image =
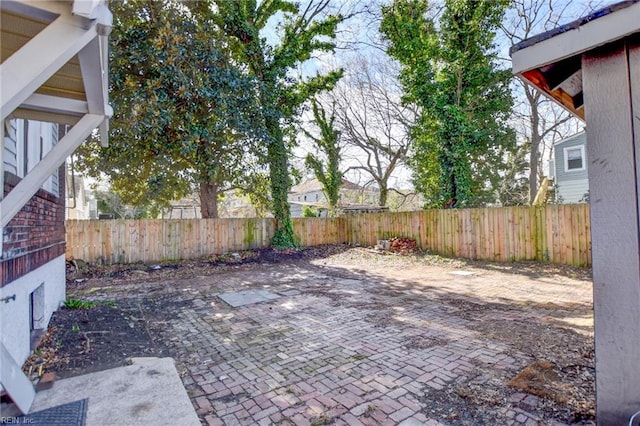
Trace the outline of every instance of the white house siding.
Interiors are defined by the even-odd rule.
[[[319,190],[320,191],[313,191],[302,193],[292,193],[289,197],[289,201],[299,202],[304,203],[323,203],[327,201],[326,197],[323,191]]]
[[[5,170],[16,175],[17,171],[16,167],[17,161],[16,128],[16,124],[15,120],[8,120],[5,122],[4,145],[3,166]]]
[[[2,306],[0,317],[0,339],[17,363],[23,364],[31,353],[30,340],[30,302],[31,294],[35,292],[34,299],[35,329],[45,329],[53,313],[65,301],[65,255],[58,257],[42,266],[0,288],[0,298],[12,297],[8,303],[1,302]],[[42,285],[41,292],[36,290]]]
[[[58,124],[33,121],[27,121],[20,119],[13,119],[5,121],[5,127],[3,165],[5,171],[22,178],[27,172],[31,171],[40,160],[51,150],[58,140]],[[57,171],[43,184],[42,188],[56,195],[59,194],[59,183]],[[24,138],[28,139],[26,145]]]
[[[583,201],[586,194],[588,194],[589,187],[588,180],[588,160],[586,157],[586,133],[583,132],[560,142],[554,146],[554,161],[555,171],[554,175],[557,191],[557,196],[558,200],[564,203],[573,203]],[[575,147],[582,147],[584,152],[583,163],[583,168],[580,170],[566,170],[565,149]]]

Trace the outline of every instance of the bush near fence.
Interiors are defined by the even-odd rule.
[[[587,204],[569,205],[558,205],[473,209],[428,210],[412,212],[360,214],[337,218],[301,218],[293,220],[294,230],[302,246],[329,244],[349,244],[371,246],[378,240],[394,237],[408,237],[416,240],[418,247],[441,255],[492,261],[513,261],[532,260],[579,266],[591,265],[591,250],[589,208]],[[244,219],[129,220],[75,220],[66,222],[67,256],[91,262],[116,263],[151,262],[196,258],[228,252],[268,247],[275,229],[275,221],[269,218]]]

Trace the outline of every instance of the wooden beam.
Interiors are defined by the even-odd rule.
[[[584,120],[584,109],[580,106],[576,106],[573,101],[580,99],[570,95],[561,88],[557,88],[556,90],[552,91],[547,82],[543,74],[540,70],[536,69],[535,70],[527,71],[520,75],[523,80],[530,84],[535,88],[546,94],[549,98],[557,103],[564,108],[568,110],[582,120]]]
[[[35,93],[28,98],[20,105],[20,108],[53,113],[58,114],[72,115],[77,117],[81,117],[86,114],[90,113],[87,102],[73,99],[47,95],[39,94]]]
[[[100,37],[94,37],[78,54],[78,60],[79,60],[89,113],[94,114],[104,115],[107,101],[107,95],[103,89],[103,72]]]
[[[57,71],[84,47],[98,37],[95,23],[86,28],[87,21],[83,18],[76,18],[69,15],[60,16],[20,49],[5,60],[0,66],[0,87],[2,94],[2,99],[0,107],[1,113],[0,118],[3,120],[30,96]]]
[[[599,425],[627,424],[630,418],[640,407],[640,274],[640,149],[639,128],[640,102],[637,84],[640,77],[640,54],[637,46],[632,48],[630,56],[623,42],[606,49],[585,54],[583,60],[584,101],[588,126],[587,136],[588,168],[590,191],[592,245],[593,261],[597,418]]]
[[[551,91],[555,91],[561,87],[565,81],[569,80],[573,75],[580,71],[581,63],[581,56],[575,56],[553,64],[547,71],[543,71],[547,84],[551,89]]]
[[[34,121],[41,121],[68,125],[73,126],[83,117],[81,116],[66,114],[61,114],[50,112],[19,108],[12,113],[12,118],[19,118]]]
[[[20,366],[13,358],[3,343],[0,343],[0,377],[2,381],[2,385],[18,408],[23,414],[28,412],[32,404],[35,397],[35,389],[31,382],[22,371]]]
[[[44,183],[91,133],[96,128],[104,121],[105,117],[100,115],[86,114],[53,148],[7,195],[0,203],[0,228],[6,226],[9,222],[22,208]]]

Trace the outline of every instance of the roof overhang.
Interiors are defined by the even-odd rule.
[[[510,51],[513,63],[513,73],[541,91],[581,119],[585,120],[582,80],[582,54],[630,36],[640,31],[640,0],[627,0],[606,7],[578,20],[523,41],[513,46]]]
[[[5,197],[0,191],[0,226],[4,228],[38,189],[95,129],[99,128],[102,144],[106,146],[108,139],[108,120],[113,113],[108,101],[108,36],[112,23],[112,15],[107,6],[106,0],[72,0],[52,1],[30,0],[1,0],[0,5],[0,128],[0,136],[4,130],[4,121],[9,118],[20,118],[71,125],[71,129]],[[0,161],[4,152],[4,137],[0,137]],[[0,172],[0,189],[2,184],[4,174]]]
[[[56,1],[4,0],[0,4],[0,38],[1,42],[0,59],[0,74],[2,95],[1,118],[23,118],[72,125],[76,124],[85,114],[102,115],[107,119],[113,114],[108,102],[107,70],[108,58],[107,36],[111,27],[112,17],[105,1],[97,0]],[[106,131],[103,137],[106,143]]]

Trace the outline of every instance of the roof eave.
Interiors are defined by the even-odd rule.
[[[584,114],[582,88],[582,54],[623,39],[639,32],[638,22],[640,22],[640,0],[627,0],[607,7],[578,20],[555,29],[528,39],[512,47],[510,52],[512,56],[514,74],[546,94],[551,99],[584,121]]]

